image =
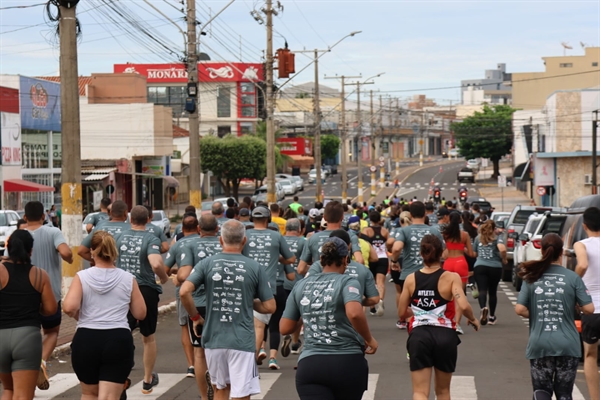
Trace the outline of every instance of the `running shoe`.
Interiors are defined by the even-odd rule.
[[[214,400],[214,390],[210,375],[210,374],[207,370],[205,374],[205,379],[208,387],[207,394],[207,399],[210,400]]]
[[[42,359],[40,366],[40,368],[37,380],[37,387],[41,390],[48,390],[50,385],[49,386],[48,376],[46,368],[46,362]]]
[[[488,323],[488,316],[489,312],[487,307],[485,307],[481,310],[480,321],[481,326],[489,324]]]
[[[407,323],[404,321],[398,320],[396,323],[396,327],[401,330],[406,330],[407,328]]]
[[[278,364],[276,359],[275,358],[271,358],[269,361],[269,366],[268,364],[269,369],[275,370],[279,370],[280,368],[280,366]]]
[[[465,334],[464,333],[464,332],[461,326],[459,325],[457,325],[456,328],[456,332],[461,335]]]
[[[289,356],[290,352],[290,345],[292,340],[291,335],[285,335],[283,339],[283,341],[281,349],[281,354],[284,358]]]
[[[410,360],[410,355],[407,351],[406,356],[407,360]]]
[[[488,324],[491,325],[495,325],[496,323],[496,316],[490,316],[488,319]]]
[[[131,386],[131,380],[128,378],[127,378],[125,383],[120,397],[119,400],[127,400],[127,394],[126,390]]]
[[[299,339],[298,343],[292,343],[291,346],[291,354],[299,354],[302,345],[302,341],[300,340]]]
[[[263,361],[263,360],[267,358],[267,355],[264,349],[265,348],[261,348],[258,355],[257,360],[257,365],[262,365]]]
[[[377,315],[377,311],[376,308],[370,308],[370,315],[375,316]]]
[[[143,381],[142,392],[144,394],[148,394],[152,393],[153,389],[153,387],[158,385],[159,383],[159,377],[157,373],[156,372],[152,372],[152,378],[150,383]]]
[[[195,378],[195,371],[194,366],[190,366],[187,370],[186,377],[193,378]]]
[[[378,304],[376,306],[376,315],[379,316],[383,316],[384,314],[384,304],[383,300],[380,300]]]

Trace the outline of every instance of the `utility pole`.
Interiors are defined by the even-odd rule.
[[[377,151],[376,153],[376,157],[381,155],[383,157],[383,153],[382,144],[384,131],[383,126],[383,108],[382,97],[380,94],[379,99],[379,110],[378,123],[378,127],[380,138],[380,142],[378,147],[376,147]]]
[[[267,144],[267,202],[271,204],[277,201],[275,190],[275,174],[276,170],[275,157],[275,137],[274,114],[275,105],[274,101],[273,84],[273,71],[274,67],[273,50],[273,14],[277,15],[276,11],[272,9],[272,0],[266,0],[266,8],[262,10],[266,15],[267,40],[266,57],[266,91],[267,113],[267,124],[266,128]]]
[[[593,112],[594,117],[592,123],[593,123],[592,136],[592,173],[591,177],[592,181],[592,194],[596,195],[598,187],[597,178],[597,137],[598,119],[598,115],[599,109]]]
[[[81,173],[80,120],[78,73],[77,36],[76,5],[79,1],[59,1],[60,19],[59,24],[60,46],[61,109],[62,144],[63,160],[61,176],[62,214],[62,232],[74,256],[74,261],[71,265],[63,261],[63,275],[66,290],[69,287],[72,279],[82,266],[81,258],[76,254],[82,239],[82,196]],[[52,158],[52,149],[48,149],[49,158]]]
[[[324,200],[322,194],[322,173],[321,166],[322,162],[321,157],[321,118],[319,92],[319,83],[318,62],[319,52],[316,48],[314,51],[315,92],[314,97],[314,116],[315,120],[314,141],[315,164],[316,172],[316,201],[321,202]]]
[[[194,111],[189,113],[189,128],[190,164],[189,187],[189,196],[190,204],[194,206],[197,210],[201,210],[201,190],[200,177],[201,173],[200,164],[200,145],[199,124],[198,91],[198,89],[193,97],[187,88],[189,97],[194,103]],[[187,0],[187,57],[188,85],[193,84],[198,84],[198,65],[196,23],[196,9],[195,0]]]
[[[341,78],[341,131],[342,153],[341,163],[342,169],[342,201],[344,204],[347,200],[348,194],[347,192],[348,188],[347,163],[348,152],[347,135],[345,115],[345,103],[346,99],[345,92],[345,79],[358,79],[363,77],[361,76],[344,76],[344,75],[339,78]],[[339,77],[325,77],[325,79],[336,79]]]
[[[374,118],[373,95],[373,90],[370,90],[370,124],[371,146],[371,165],[375,165],[376,160],[375,147],[375,132],[374,125],[375,127]]]
[[[362,119],[360,97],[360,83],[356,81],[357,89],[357,102],[358,124],[358,145],[357,158],[358,166],[357,170],[358,178],[358,201],[362,207],[364,201],[363,194],[363,187],[362,164],[362,150],[363,146],[362,141]]]

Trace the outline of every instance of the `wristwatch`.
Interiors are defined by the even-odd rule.
[[[194,317],[191,317],[190,315],[190,320],[194,322],[198,321],[200,318],[201,317],[199,313]]]
[[[391,263],[396,264],[398,264],[399,260],[397,258],[396,260],[390,259]]]

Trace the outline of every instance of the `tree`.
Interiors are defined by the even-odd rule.
[[[255,179],[259,180],[263,179],[266,173],[266,143],[262,140],[251,135],[246,135],[239,137],[229,135],[221,139],[213,136],[203,137],[200,142],[201,164],[201,168],[203,173],[211,171],[219,183],[223,188],[227,196],[233,195],[234,198],[238,198],[240,184],[242,179]]]
[[[477,112],[472,116],[465,118],[462,122],[454,123],[451,126],[456,138],[460,154],[468,159],[480,158],[488,158],[492,161],[494,170],[491,178],[496,178],[499,174],[499,162],[502,157],[510,152],[513,144],[512,121],[512,115],[516,110],[507,105],[497,105],[492,107],[485,105],[482,112]]]
[[[340,147],[341,141],[337,136],[333,135],[321,135],[321,151],[322,159],[334,159],[338,155]]]

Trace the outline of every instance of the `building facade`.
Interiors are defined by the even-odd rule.
[[[495,70],[485,70],[485,78],[479,79],[461,80],[461,103],[468,106],[479,105],[486,103],[490,105],[507,104],[511,104],[512,100],[512,92],[510,84],[512,74],[506,73],[506,64],[500,62]]]

